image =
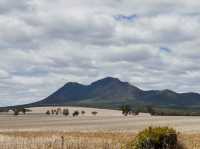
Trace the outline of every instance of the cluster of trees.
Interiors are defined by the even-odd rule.
[[[79,111],[74,111],[72,115],[74,116],[72,117],[76,117],[79,116]]]
[[[63,115],[68,116],[70,114],[68,109],[63,109]]]
[[[25,115],[27,111],[28,113],[30,110],[23,108],[16,108],[11,110],[13,111],[15,116],[19,115],[21,113]]]
[[[69,116],[70,114],[69,109],[63,109],[63,110],[60,108],[55,109],[47,110],[46,113],[48,115],[57,115],[61,114],[65,116]],[[86,112],[82,110],[80,113],[78,110],[75,110],[72,114],[73,117],[76,117],[80,115],[81,113],[81,115],[85,115]],[[93,115],[97,115],[98,113],[99,112],[94,111],[90,113]]]
[[[192,112],[184,111],[168,109],[162,110],[164,109],[152,108],[154,107],[147,105],[149,106],[146,106],[138,108],[130,108],[132,107],[128,105],[124,105],[121,107],[122,113],[122,114],[126,116],[131,115],[138,115],[140,111],[141,112],[148,113],[151,115],[158,116],[199,116],[200,114],[199,112]]]
[[[169,110],[164,109],[166,110],[158,109],[154,110],[153,108],[154,111],[152,115],[159,116],[200,116],[200,112],[186,111],[187,110],[183,111],[182,111],[178,109],[176,110],[172,109],[174,110],[168,109]]]
[[[57,115],[62,114],[62,109],[60,108],[58,108],[56,109],[47,110],[46,113],[48,115],[52,114],[50,115]]]
[[[141,109],[137,108],[139,109],[133,108],[129,105],[124,105],[121,107],[122,113],[122,114],[126,116],[131,115],[137,115],[141,112],[143,112],[148,113],[152,115],[156,115],[157,113],[151,106],[147,106]]]
[[[123,105],[121,108],[122,112],[122,114],[126,116],[131,115],[138,115],[139,113],[139,111],[137,110],[132,109],[131,106],[127,105]]]
[[[0,112],[7,112],[11,111],[14,113],[12,114],[16,116],[20,114],[21,114],[25,115],[26,113],[32,111],[23,107],[15,107],[9,108],[11,107],[7,107],[5,108],[0,108]]]

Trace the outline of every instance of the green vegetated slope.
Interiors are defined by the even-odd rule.
[[[189,112],[192,108],[198,111],[198,107],[200,107],[200,94],[196,93],[177,93],[173,91],[169,90],[153,90],[145,91],[134,86],[127,82],[123,82],[116,78],[109,77],[102,79],[92,83],[89,85],[85,85],[74,82],[70,82],[66,84],[61,88],[57,91],[48,97],[43,100],[27,105],[28,106],[49,106],[54,105],[61,106],[65,105],[70,106],[84,106],[100,108],[118,109],[121,106],[125,104],[129,105],[133,107],[143,107],[148,105],[165,109],[170,109],[174,110],[181,109],[185,109],[186,106]]]

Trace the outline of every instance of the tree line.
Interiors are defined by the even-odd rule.
[[[132,115],[137,115],[141,112],[150,113],[148,114],[155,115],[156,113],[156,112],[151,106],[147,106],[142,109],[137,108],[133,108],[129,105],[123,105],[122,107],[121,105],[121,110],[123,115],[125,116]]]
[[[68,110],[67,108],[62,110],[61,108],[56,108],[58,109],[51,109],[46,111],[46,115],[60,115],[69,116],[70,114],[69,108]],[[86,112],[84,110],[80,111],[76,110],[71,113],[73,117],[78,117],[76,116],[82,115],[82,116],[86,114]],[[96,111],[92,111],[91,113],[92,115],[96,115],[99,113]]]

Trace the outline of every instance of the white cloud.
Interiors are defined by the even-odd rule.
[[[4,70],[0,70],[0,79],[3,79],[9,77],[9,73]]]
[[[0,105],[26,103],[44,98],[64,84],[68,81],[77,81],[83,83],[87,83],[106,76],[111,76],[118,77],[125,81],[129,81],[133,84],[145,89],[163,89],[168,88],[180,92],[193,91],[200,92],[198,83],[200,74],[198,63],[200,62],[199,37],[200,39],[200,2],[193,0],[178,0],[174,1],[170,0],[147,0],[136,0],[132,1],[128,0],[84,0],[71,1],[61,0],[50,1],[48,0],[33,0],[16,2],[12,0],[0,0],[0,61]],[[120,19],[116,16],[120,16],[126,19]]]

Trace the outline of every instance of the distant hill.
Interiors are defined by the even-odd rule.
[[[138,88],[132,85],[127,82],[123,82],[116,78],[109,77],[102,79],[92,83],[89,85],[85,85],[74,82],[70,82],[66,84],[61,88],[57,91],[45,99],[38,102],[32,103],[25,106],[53,106],[51,105],[62,106],[66,105],[69,106],[84,106],[100,108],[104,108],[117,109],[124,104],[128,104],[134,106],[141,106],[150,105],[162,107],[195,107],[200,106],[200,94],[196,93],[177,93],[173,91],[169,90],[155,90],[145,91]]]

